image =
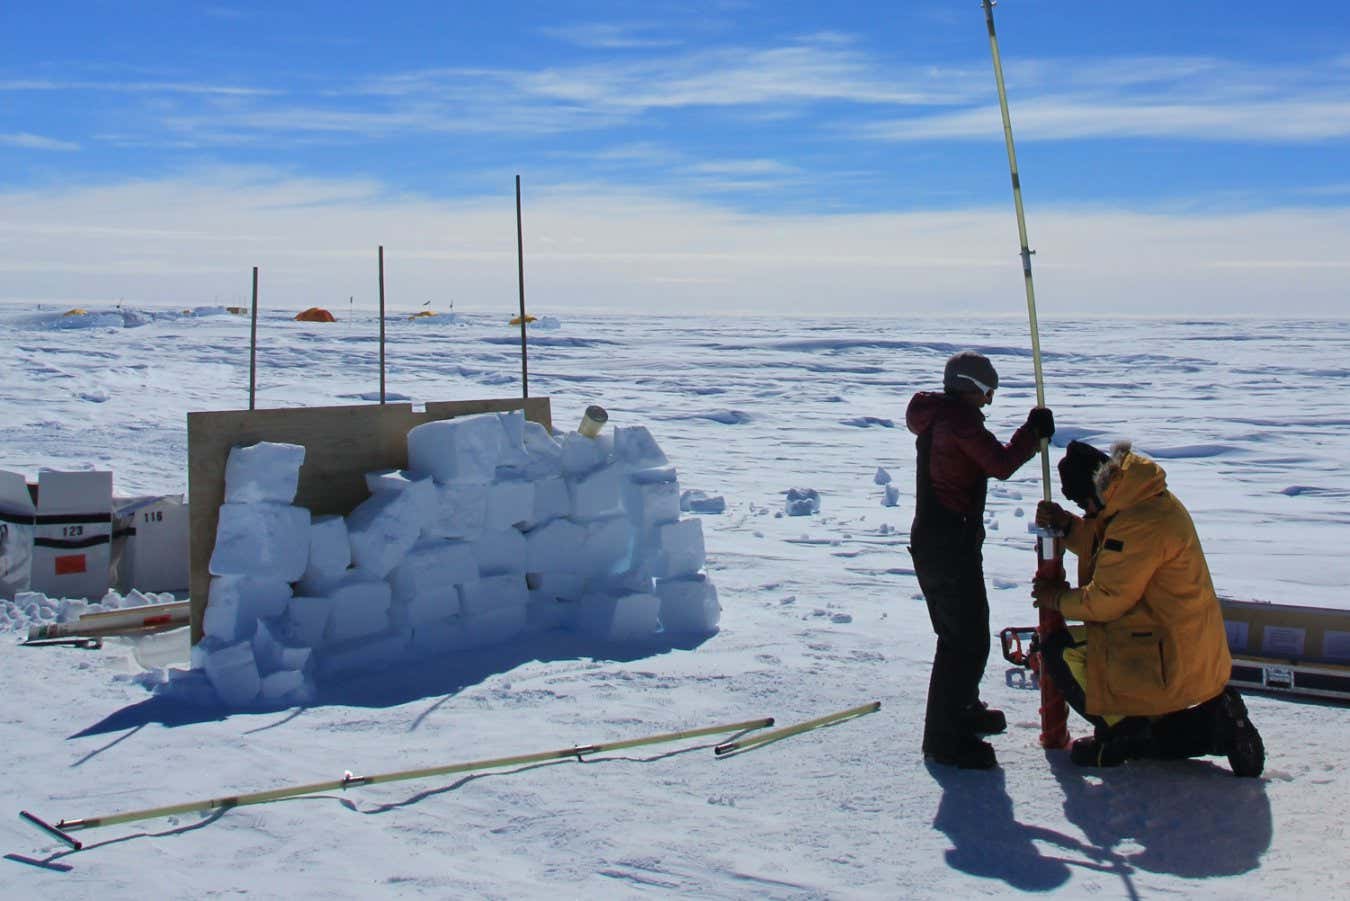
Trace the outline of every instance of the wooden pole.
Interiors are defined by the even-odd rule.
[[[385,342],[385,295],[383,246],[380,244],[378,251],[379,307],[379,360],[380,404],[385,404],[386,400]]]
[[[256,347],[258,300],[258,267],[254,266],[252,270],[252,294],[250,346],[249,395],[249,410],[255,410],[256,368]]]
[[[523,260],[523,236],[521,202],[521,180],[518,173],[515,177],[518,259],[519,309],[521,349],[522,385],[522,398],[528,398],[528,383],[525,294]]]

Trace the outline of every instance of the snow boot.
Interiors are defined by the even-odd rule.
[[[1227,756],[1233,774],[1238,777],[1253,778],[1260,776],[1264,769],[1265,751],[1261,736],[1249,718],[1245,704],[1237,690],[1230,687],[1225,689],[1219,699],[1216,744],[1216,752]]]
[[[991,769],[998,765],[992,745],[972,735],[946,736],[925,738],[923,749],[925,760],[932,763],[964,769]]]
[[[1005,714],[1001,710],[988,708],[986,703],[978,701],[960,710],[957,716],[957,723],[962,730],[978,736],[985,735],[999,734],[1005,732],[1007,726]]]
[[[1096,736],[1076,738],[1070,748],[1070,760],[1079,767],[1099,768],[1119,767],[1128,759],[1124,742],[1100,738]]]

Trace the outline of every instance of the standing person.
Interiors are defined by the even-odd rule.
[[[907,427],[917,436],[916,509],[910,535],[910,550],[937,640],[928,693],[923,742],[924,757],[934,763],[986,770],[997,765],[992,746],[980,737],[1005,731],[1006,719],[1002,711],[990,709],[979,699],[979,684],[983,676],[991,643],[990,616],[983,571],[984,512],[988,478],[1007,479],[1036,454],[1041,441],[1054,435],[1053,415],[1048,408],[1035,408],[1005,446],[985,426],[981,408],[993,402],[999,375],[986,357],[970,350],[954,354],[945,365],[942,392],[917,392],[906,411]]]
[[[1232,668],[1221,611],[1198,535],[1187,509],[1168,489],[1163,468],[1121,441],[1108,455],[1075,440],[1059,465],[1063,494],[1085,511],[1081,518],[1046,500],[1039,503],[1035,522],[1063,533],[1066,548],[1078,557],[1078,588],[1038,579],[1033,592],[1038,607],[1048,607],[1085,624],[1046,636],[1042,649],[1045,667],[1072,707],[1095,726],[1094,735],[1074,741],[1071,760],[1082,766],[1117,766],[1132,758],[1173,758],[1225,754],[1236,776],[1258,777],[1264,766],[1264,745],[1238,691],[1226,687]]]

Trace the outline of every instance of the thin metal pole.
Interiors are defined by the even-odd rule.
[[[1032,252],[1029,245],[1005,85],[992,12],[993,0],[982,0],[987,26],[998,93],[1015,206],[1032,344],[1037,406],[1045,407],[1044,383],[1031,263]],[[1042,667],[1039,676],[1041,700],[1041,745],[1046,748],[1062,748],[1068,746],[1070,738],[1067,728],[1067,706],[1061,691]],[[1037,538],[1037,577],[1062,581],[1064,577],[1062,540],[1056,537],[1042,535]],[[1038,630],[1042,641],[1051,633],[1067,627],[1059,611],[1042,608],[1039,612]],[[1043,500],[1051,501],[1049,439],[1043,438],[1040,443]]]
[[[384,255],[383,248],[381,244],[378,249],[379,309],[379,357],[380,405],[386,404],[385,344],[385,294],[384,271]]]
[[[519,310],[521,345],[522,388],[522,398],[528,398],[528,382],[525,293],[523,259],[523,234],[521,204],[521,180],[518,173],[515,177],[518,256]]]
[[[554,760],[581,759],[585,756],[650,745],[765,728],[774,725],[774,718],[766,717],[616,741],[574,746],[550,751],[361,776],[347,774],[338,779],[223,797],[200,800],[103,816],[63,819],[52,825],[25,811],[20,814],[31,823],[78,847],[78,843],[63,832],[103,827],[153,818],[255,805],[293,797],[358,787],[490,769],[535,764]]]
[[[254,266],[252,270],[252,305],[250,341],[249,401],[249,410],[255,410],[256,368],[256,346],[258,303],[258,267]]]
[[[982,0],[986,19],[995,73],[1016,213],[1032,344],[1037,406],[1045,406],[1044,384],[1031,261],[1032,251],[1029,246],[1011,123],[1001,62],[995,31],[992,0]],[[1049,439],[1042,439],[1040,453],[1041,459],[1043,500],[1052,500],[1051,487]]]

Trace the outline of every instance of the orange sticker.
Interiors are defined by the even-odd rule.
[[[54,560],[56,576],[62,575],[81,574],[87,571],[85,554],[57,556]]]

